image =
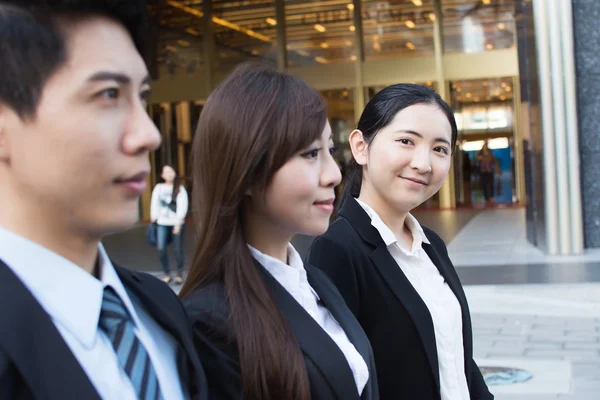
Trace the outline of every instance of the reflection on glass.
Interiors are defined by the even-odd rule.
[[[434,50],[433,37],[433,24],[435,17],[433,10],[433,0],[397,1],[362,0],[363,36],[365,59],[390,59],[411,56],[419,56],[433,54]]]
[[[312,0],[285,0],[288,65],[297,66],[315,64],[326,64],[357,61],[354,53],[353,40],[355,28],[353,24],[353,5],[351,0],[316,1]]]
[[[212,0],[213,25],[217,56],[220,66],[225,68],[234,66],[249,59],[259,59],[273,63],[276,59],[276,48],[275,44],[276,36],[275,4],[273,0],[254,0],[250,2],[241,2],[237,0]],[[201,3],[201,0],[195,0],[195,2]]]
[[[512,78],[496,78],[494,79],[486,79],[455,81],[451,83],[452,106],[456,110],[455,114],[459,130],[463,131],[484,130],[511,130],[513,125]]]
[[[514,0],[487,0],[483,1],[465,0],[442,0],[443,16],[444,51],[448,53],[456,52],[477,53],[499,49],[514,47],[515,24],[514,17]]]
[[[156,59],[158,66],[158,77],[170,77],[178,75],[192,74],[199,71],[200,66],[203,65],[201,22],[201,18],[193,14],[199,12],[200,2],[195,9],[193,5],[187,6],[175,1],[170,1],[153,5],[151,9],[154,18],[158,22],[156,44]]]

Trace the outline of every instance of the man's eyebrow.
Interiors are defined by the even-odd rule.
[[[88,81],[94,82],[103,81],[115,81],[122,84],[127,84],[131,83],[131,78],[125,74],[105,71],[101,71],[96,73],[89,78],[88,77]]]
[[[122,73],[105,71],[101,71],[96,73],[87,80],[92,82],[105,81],[115,81],[121,84],[130,84],[132,80],[130,77]],[[149,85],[152,79],[150,75],[146,75],[144,79],[142,80],[141,85]]]

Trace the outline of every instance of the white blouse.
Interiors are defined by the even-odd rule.
[[[359,395],[361,395],[369,378],[369,371],[365,361],[348,338],[345,332],[326,307],[318,303],[320,299],[318,295],[310,285],[308,281],[306,272],[301,257],[292,245],[288,244],[288,265],[275,258],[263,253],[249,245],[252,256],[273,276],[335,342],[343,353],[352,371]]]
[[[408,250],[401,247],[395,235],[370,206],[360,200],[356,199],[371,219],[371,225],[377,229],[386,245],[388,250],[402,271],[426,305],[431,315],[433,321],[439,368],[441,395],[441,400],[469,400],[470,398],[466,377],[462,328],[462,310],[456,297],[438,270],[422,247],[422,243],[430,243],[418,221],[409,213],[405,222],[412,234],[413,240],[412,248]]]

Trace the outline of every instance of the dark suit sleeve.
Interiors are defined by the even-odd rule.
[[[206,304],[201,300],[200,304],[192,299],[184,302],[192,325],[194,344],[200,356],[207,378],[209,390],[209,399],[219,400],[242,399],[242,382],[235,338],[225,315],[221,312],[213,310],[207,310]],[[194,296],[197,301],[199,296]]]
[[[22,391],[25,391],[25,387],[19,375],[18,375],[11,362],[0,348],[0,400],[19,399],[17,398],[24,397]]]
[[[360,306],[360,298],[355,268],[348,252],[343,246],[325,236],[321,236],[312,243],[307,256],[307,263],[316,267],[325,272],[335,285],[341,294],[353,314],[358,317]]]
[[[485,382],[481,372],[475,361],[471,359],[470,362],[472,363],[471,368],[471,400],[493,400],[494,396],[490,392]]]

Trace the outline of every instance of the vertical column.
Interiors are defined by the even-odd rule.
[[[545,178],[546,197],[546,217],[548,242],[554,241],[553,247],[549,246],[549,252],[564,255],[580,254],[583,250],[583,225],[581,208],[580,171],[576,101],[573,40],[572,10],[570,1],[554,0],[534,0],[535,28],[536,32],[539,63],[540,87],[542,102]]]
[[[434,26],[434,52],[436,68],[436,76],[438,92],[446,102],[450,103],[450,92],[445,79],[443,59],[443,33],[442,29],[443,23],[443,14],[441,4],[441,0],[434,0],[434,13],[435,17]],[[454,163],[452,163],[450,171],[447,178],[439,192],[440,208],[444,209],[455,208],[456,204],[456,199],[454,187]]]
[[[561,38],[562,58],[564,65],[564,86],[566,129],[568,135],[567,144],[568,179],[571,249],[573,254],[581,254],[584,249],[582,203],[579,145],[579,134],[577,116],[577,105],[575,61],[572,5],[571,0],[558,0],[556,6],[560,10],[559,15],[562,33]]]
[[[186,176],[187,166],[185,154],[185,144],[191,142],[191,127],[190,106],[188,101],[182,101],[176,105],[177,139],[178,139],[177,146],[178,163],[177,167],[179,176],[184,177]]]
[[[208,94],[212,91],[214,82],[214,75],[216,68],[217,61],[216,54],[216,48],[214,38],[214,32],[212,20],[212,0],[202,0],[202,7],[203,15],[202,19],[203,41],[203,55],[205,70],[205,83]]]
[[[286,30],[285,7],[285,0],[275,0],[276,22],[277,20],[276,31],[276,41],[277,63],[277,67],[278,71],[283,72],[286,70],[287,66]]]
[[[365,92],[363,76],[364,49],[362,23],[361,0],[353,0],[354,7],[353,12],[353,23],[355,27],[354,34],[354,48],[356,56],[355,67],[355,75],[354,104],[355,122],[358,122],[366,103],[365,98]]]
[[[513,120],[512,122],[514,134],[514,143],[513,154],[514,158],[516,196],[517,196],[519,205],[525,205],[525,199],[526,195],[525,190],[525,186],[523,150],[523,131],[522,116],[520,104],[521,95],[520,80],[517,78],[513,78]]]
[[[552,254],[559,254],[559,240],[558,233],[559,227],[557,215],[558,211],[555,155],[554,124],[552,113],[552,84],[551,67],[549,50],[550,42],[548,31],[547,10],[547,0],[534,0],[534,19],[540,92],[540,102],[542,113],[542,127],[544,178],[544,200],[546,223],[546,235],[547,253]]]
[[[549,30],[550,52],[550,64],[552,80],[552,103],[553,109],[555,150],[558,210],[559,244],[559,253],[565,255],[570,254],[570,227],[568,177],[567,146],[566,134],[565,103],[563,94],[564,88],[562,79],[563,75],[561,40],[562,31],[559,20],[559,11],[555,0],[547,0],[548,15],[548,26],[553,27]]]

